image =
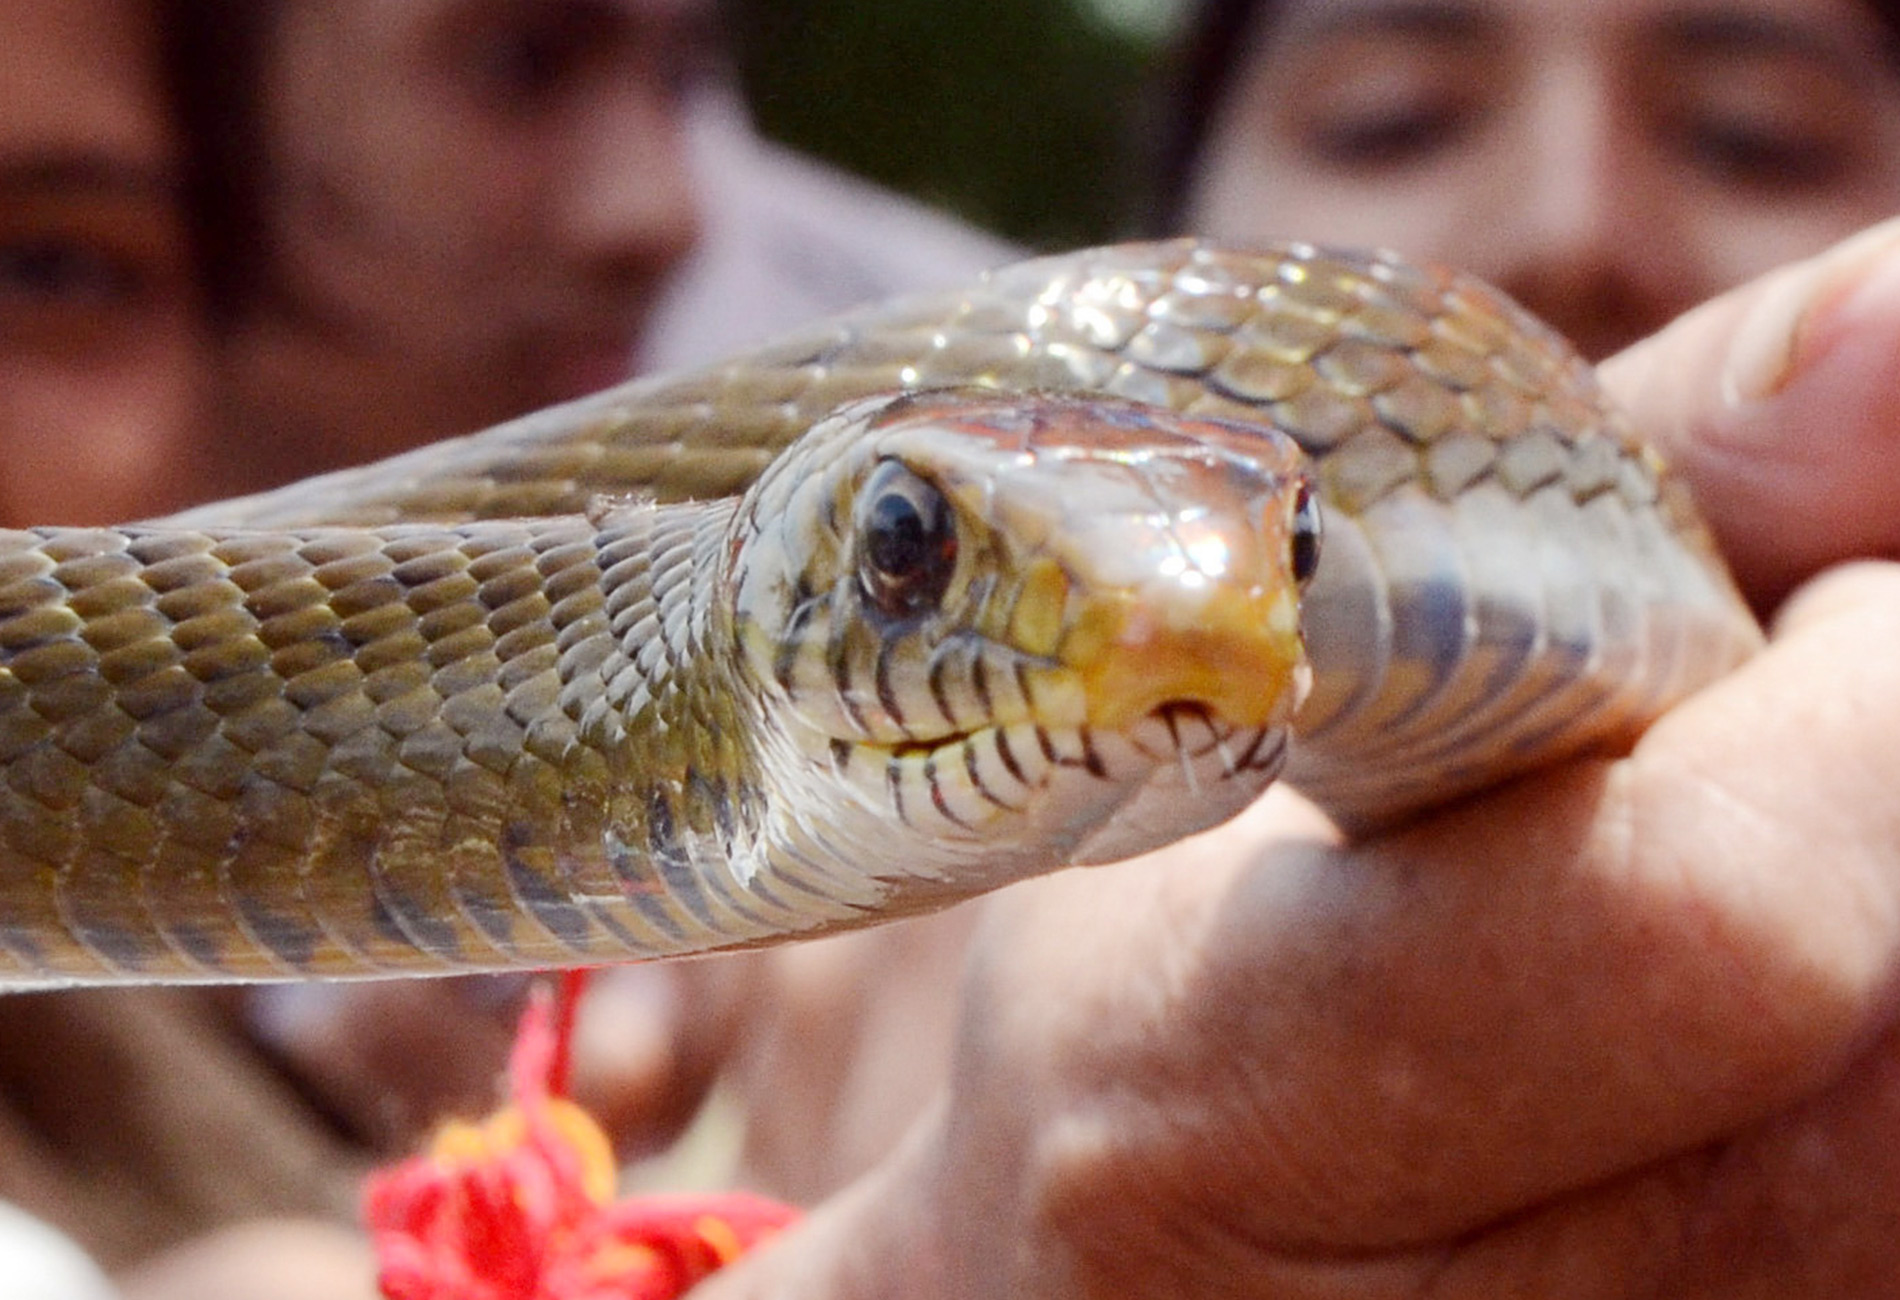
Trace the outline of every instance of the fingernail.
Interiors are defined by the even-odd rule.
[[[245,1002],[245,1018],[250,1033],[265,1045],[279,1049],[312,1037],[324,1037],[335,1028],[335,1017],[342,1000],[336,985],[284,983],[260,985],[250,990]]]
[[[658,966],[634,965],[596,973],[582,1002],[575,1032],[575,1056],[594,1065],[624,1067],[629,1060],[644,1065],[653,1052],[671,1040],[681,1008],[676,981]]]
[[[1871,227],[1816,256],[1774,273],[1731,337],[1721,380],[1723,401],[1733,408],[1744,407],[1779,394],[1809,359],[1815,324],[1832,310],[1862,298],[1892,300],[1900,276],[1900,257],[1890,257],[1900,246],[1900,217]]]

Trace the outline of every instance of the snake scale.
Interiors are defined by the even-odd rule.
[[[916,912],[1066,864],[1123,858],[1231,817],[1281,772],[1352,832],[1388,824],[1557,756],[1626,745],[1655,714],[1750,653],[1760,639],[1679,483],[1599,394],[1591,368],[1495,290],[1448,272],[1298,245],[1246,254],[1180,241],[1093,250],[1006,267],[965,290],[867,308],[694,375],[656,378],[381,463],[141,525],[0,533],[0,980],[38,983],[300,977],[577,964],[753,944]]]

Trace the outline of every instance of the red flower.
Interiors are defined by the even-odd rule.
[[[387,1300],[670,1300],[796,1218],[792,1208],[744,1193],[613,1199],[615,1171],[610,1142],[590,1116],[564,1096],[574,1003],[582,987],[580,977],[566,977],[557,996],[538,988],[522,1019],[509,1067],[511,1103],[481,1124],[451,1123],[439,1132],[427,1153],[370,1176],[364,1208],[381,1264],[379,1283]]]

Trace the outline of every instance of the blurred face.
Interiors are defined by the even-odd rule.
[[[700,57],[709,19],[701,0],[288,0],[266,74],[266,137],[276,179],[266,204],[277,242],[278,276],[292,303],[323,326],[349,331],[397,370],[441,385],[479,420],[494,419],[603,387],[622,378],[657,285],[691,247],[699,221],[683,158],[681,89]]]
[[[155,36],[143,7],[125,0],[0,0],[0,524],[75,523],[130,518],[184,501],[182,443],[195,424],[203,363],[196,328],[187,234],[175,186],[175,145],[156,67]]]
[[[1190,206],[1191,229],[1231,239],[1299,238],[1331,244],[1379,245],[1464,267],[1500,284],[1599,358],[1646,334],[1698,301],[1900,209],[1900,76],[1879,49],[1885,29],[1859,0],[1290,0],[1250,59],[1214,128]]]

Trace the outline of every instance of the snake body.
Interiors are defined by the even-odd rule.
[[[1280,772],[1353,831],[1389,823],[1565,754],[1626,745],[1654,715],[1747,655],[1760,641],[1681,485],[1602,397],[1589,366],[1494,290],[1451,273],[1299,246],[1242,254],[1180,241],[1086,251],[1005,268],[966,290],[865,309],[698,374],[654,379],[382,463],[139,526],[0,533],[0,979],[65,982],[290,977],[570,964],[770,942],[939,905],[1059,865],[1127,856],[1230,817]],[[1302,586],[1308,485],[1323,499],[1327,537],[1315,580]]]

